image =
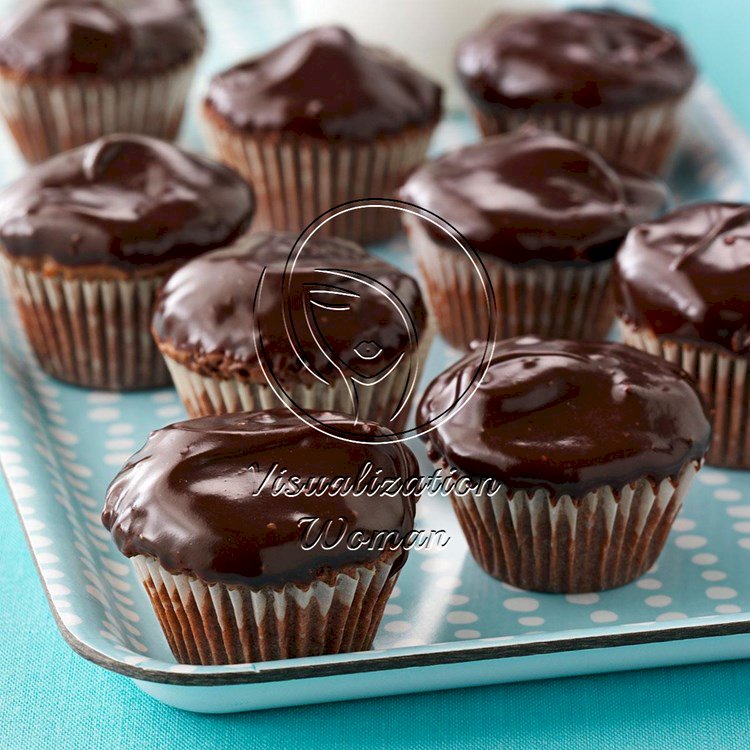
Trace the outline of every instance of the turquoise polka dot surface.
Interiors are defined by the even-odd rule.
[[[127,394],[80,390],[52,380],[41,372],[14,326],[0,328],[0,461],[56,618],[67,638],[90,657],[137,676],[143,669],[158,672],[167,680],[189,675],[227,673],[238,669],[176,665],[128,561],[120,556],[100,523],[99,515],[106,486],[125,459],[141,445],[150,430],[184,417],[184,411],[173,389]],[[517,590],[485,575],[469,555],[447,499],[427,497],[419,505],[417,527],[445,530],[451,541],[441,549],[413,552],[388,605],[374,646],[379,657],[434,653],[438,661],[461,649],[494,645],[551,643],[566,635],[613,635],[646,631],[650,637],[678,621],[692,624],[733,625],[750,621],[750,589],[746,588],[750,549],[750,474],[705,468],[698,474],[659,561],[646,575],[627,587],[602,593],[570,596],[537,594]],[[750,195],[750,147],[710,88],[701,83],[688,107],[686,134],[670,181],[679,202],[715,196],[736,200]],[[437,153],[476,137],[467,120],[455,116],[442,122],[432,150]],[[226,49],[212,48],[201,79],[231,58],[238,43],[227,39]],[[408,270],[413,270],[402,238],[376,250]],[[428,379],[452,361],[454,354],[438,341],[429,356]],[[307,668],[337,663],[335,656],[298,661]],[[186,144],[201,149],[194,122],[187,127]]]

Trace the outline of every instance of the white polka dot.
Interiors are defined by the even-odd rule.
[[[438,557],[425,560],[420,566],[421,570],[430,573],[436,573],[449,571],[455,567],[454,563],[450,560]]]
[[[746,537],[738,540],[738,544],[741,548],[746,549],[750,549],[750,537]]]
[[[106,440],[104,445],[106,450],[110,451],[131,450],[135,448],[135,440],[128,438],[118,438]]]
[[[733,529],[740,533],[750,533],[750,521],[740,521],[733,524]]]
[[[111,425],[107,428],[107,433],[114,436],[131,434],[135,431],[134,425],[126,423],[119,423]]]
[[[4,464],[16,464],[22,462],[22,458],[20,454],[16,452],[8,451],[0,451],[0,461]]]
[[[666,621],[686,619],[687,615],[681,612],[665,612],[657,615],[655,619],[657,621]]]
[[[732,502],[741,499],[742,495],[738,490],[727,488],[721,488],[714,491],[713,495],[716,500],[727,502]]]
[[[103,457],[104,464],[111,466],[120,466],[124,464],[131,456],[131,452],[121,452],[117,453],[113,453],[107,454]]]
[[[51,564],[55,564],[59,562],[59,558],[53,553],[45,552],[47,553],[40,553],[36,555],[38,563],[41,565]]]
[[[719,570],[706,570],[701,574],[704,579],[708,581],[715,582],[725,580],[727,577],[727,573]]]
[[[742,612],[742,608],[740,606],[733,604],[722,604],[715,607],[714,611],[719,614],[736,614]]]
[[[20,444],[18,439],[13,436],[9,435],[0,435],[0,447],[6,448],[11,447],[18,447]]]
[[[695,521],[687,518],[679,517],[674,521],[673,526],[675,531],[683,532],[690,531],[694,529],[696,525]]]
[[[644,600],[645,604],[651,607],[664,607],[669,606],[672,602],[672,598],[666,595],[654,595],[648,597]]]
[[[62,622],[68,627],[74,627],[81,624],[83,622],[81,618],[77,615],[71,612],[60,612],[59,616]]]
[[[452,611],[447,614],[446,619],[450,624],[469,624],[477,621],[478,617],[475,613],[467,611]]]
[[[158,417],[165,418],[171,418],[181,416],[183,413],[183,408],[177,405],[171,405],[158,408],[155,413]]]
[[[682,549],[697,549],[706,545],[708,541],[705,536],[697,535],[693,535],[686,534],[677,537],[675,541],[676,546]]]
[[[47,588],[51,596],[66,596],[71,593],[69,588],[61,584],[48,584]]]
[[[716,563],[719,559],[715,554],[709,553],[698,553],[691,558],[692,562],[697,565],[711,565]]]
[[[539,607],[539,603],[537,600],[530,597],[514,597],[504,600],[503,605],[506,609],[516,612],[531,612],[536,611]]]
[[[737,518],[746,518],[750,519],[750,505],[740,505],[738,506],[732,506],[727,508],[727,513],[730,517]]]
[[[4,470],[5,474],[8,479],[16,479],[23,478],[28,476],[28,470],[21,466],[17,465],[5,465]]]
[[[586,593],[582,594],[570,594],[565,597],[568,602],[573,604],[590,605],[598,602],[600,598],[598,594],[594,593]]]
[[[481,637],[481,632],[473,629],[460,629],[454,632],[455,638],[462,639],[475,639]]]
[[[88,412],[88,418],[92,421],[110,421],[118,419],[120,415],[119,409],[113,408],[102,407],[100,408],[93,409]]]
[[[394,586],[391,593],[390,598],[393,599],[399,597],[401,594],[401,590],[398,586]]]
[[[537,627],[545,624],[545,619],[541,617],[533,616],[525,616],[518,619],[519,624],[528,627]]]
[[[731,587],[719,586],[713,586],[706,589],[706,596],[710,599],[716,600],[733,598],[737,596],[737,591]]]
[[[390,603],[385,606],[384,613],[386,615],[395,615],[403,613],[403,608],[396,604]]]
[[[16,483],[13,487],[13,496],[18,502],[35,496],[36,494],[36,489],[30,485],[22,483]]]
[[[386,623],[384,627],[386,631],[393,633],[402,633],[406,632],[410,630],[412,626],[409,622],[401,620],[397,620]]]
[[[453,594],[448,597],[448,604],[452,606],[457,606],[466,604],[469,600],[468,596],[460,594]]]
[[[37,519],[26,519],[25,524],[26,530],[31,533],[41,531],[45,529],[45,524]]]
[[[84,478],[88,478],[92,476],[92,472],[90,468],[86,466],[72,462],[68,460],[63,460],[62,463],[65,468],[72,474],[77,477]]]
[[[172,403],[176,398],[176,393],[172,391],[162,392],[156,393],[151,396],[151,401],[154,403]]]
[[[614,622],[618,620],[618,616],[615,612],[608,610],[595,610],[590,613],[590,618],[593,622],[598,623],[607,623]]]
[[[438,579],[435,584],[439,588],[448,590],[458,588],[463,584],[460,578],[453,576],[445,576]]]
[[[636,582],[637,587],[646,590],[656,590],[662,587],[662,582],[656,579],[652,578],[642,578]]]
[[[704,469],[697,474],[697,479],[702,483],[706,485],[717,485],[726,484],[730,481],[726,474],[716,471]]]
[[[78,436],[68,430],[66,430],[56,427],[51,427],[49,431],[53,438],[64,445],[74,445],[79,442]]]
[[[100,405],[113,404],[119,402],[121,399],[121,394],[103,391],[95,391],[88,394],[87,399],[88,403],[96,405]]]

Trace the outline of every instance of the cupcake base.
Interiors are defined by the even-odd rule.
[[[665,479],[657,484],[646,476],[622,488],[604,486],[577,499],[566,495],[555,499],[546,490],[527,491],[504,487],[492,495],[487,492],[452,495],[451,500],[471,552],[478,564],[489,574],[517,588],[541,592],[574,593],[594,592],[625,585],[647,572],[659,555],[699,464],[691,461],[677,476]],[[444,475],[457,476],[444,468]]]
[[[26,160],[30,162],[39,162],[55,154],[87,143],[103,135],[121,132],[131,132],[172,140],[177,136],[186,100],[197,63],[197,59],[159,74],[134,78],[108,79],[96,76],[78,76],[70,80],[40,76],[19,77],[10,70],[0,68],[0,111]]]
[[[483,136],[509,132],[528,124],[547,130],[551,130],[592,148],[607,160],[646,173],[663,174],[672,154],[679,131],[679,117],[685,96],[662,103],[647,106],[628,113],[596,114],[589,111],[573,111],[569,109],[561,111],[497,109],[490,114],[470,105],[472,114]]]
[[[53,377],[80,386],[107,389],[136,389],[163,386],[169,384],[169,374],[150,334],[151,315],[156,292],[170,271],[163,270],[144,277],[123,278],[95,278],[82,272],[80,277],[61,271],[50,273],[43,269],[30,268],[0,253],[0,265],[5,273],[21,323],[30,345],[42,368]]]
[[[742,469],[750,469],[750,371],[747,358],[739,357],[708,346],[704,347],[656,336],[649,331],[638,329],[622,321],[618,321],[624,343],[677,364],[692,376],[703,396],[711,416],[712,426],[712,442],[706,458],[706,463],[720,467]]]
[[[277,408],[285,405],[265,379],[254,381],[237,377],[224,378],[195,371],[178,359],[179,354],[166,344],[160,344],[161,350],[177,391],[188,413],[191,418],[243,411],[254,411]],[[373,421],[397,433],[405,429],[414,397],[414,391],[406,405],[392,421],[391,418],[398,406],[409,379],[409,372],[403,372],[389,381],[383,381],[374,387],[359,389],[358,415],[360,419]],[[353,408],[349,384],[341,377],[335,380],[332,386],[320,383],[286,385],[285,390],[296,406],[305,410],[324,410],[352,414]],[[429,326],[422,335],[417,356],[419,371],[423,371],[434,333]]]
[[[137,573],[146,589],[166,638],[175,657],[181,663],[206,665],[233,664],[366,650],[370,648],[387,602],[398,576],[393,567],[401,552],[385,552],[374,562],[332,571],[314,582],[304,585],[289,583],[280,588],[268,586],[257,588],[239,585],[209,584],[191,574],[170,574],[153,558],[142,556],[133,558]]]
[[[528,267],[517,266],[483,254],[481,258],[492,286],[496,313],[496,339],[532,334],[543,337],[588,340],[605,339],[614,321],[614,304],[610,287],[611,262],[607,261],[583,266],[540,264]],[[468,349],[473,340],[486,340],[490,327],[485,290],[480,278],[469,259],[457,248],[443,246],[427,233],[418,218],[406,215],[404,220],[419,269],[426,286],[429,306],[444,338],[455,348]]]
[[[286,133],[256,134],[236,131],[205,105],[204,119],[208,141],[215,155],[250,181],[254,188],[257,206],[253,230],[301,231],[312,221],[335,206],[358,199],[392,198],[410,171],[423,161],[436,123],[397,135],[385,136],[373,142],[360,144],[328,141]],[[388,239],[399,230],[401,212],[384,209],[378,211],[363,209],[340,215],[319,230],[320,235],[334,235],[364,244]]]

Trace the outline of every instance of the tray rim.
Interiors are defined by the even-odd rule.
[[[333,655],[211,667],[195,665],[197,672],[176,672],[144,667],[117,660],[101,652],[74,635],[63,622],[51,596],[30,541],[19,508],[19,504],[0,460],[0,474],[5,482],[47,601],[58,629],[66,643],[82,657],[110,671],[133,679],[170,685],[198,686],[252,685],[261,683],[346,675],[355,673],[404,669],[580,651],[741,635],[750,635],[750,614],[697,617],[675,622],[648,623],[646,627],[635,625],[622,626],[622,633],[603,632],[604,628],[558,631],[560,636],[541,640],[534,636],[517,636],[515,643],[503,643],[504,637],[474,639],[459,643],[451,642],[399,649]]]

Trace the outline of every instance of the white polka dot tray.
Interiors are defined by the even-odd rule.
[[[419,505],[418,528],[446,530],[451,542],[437,551],[413,551],[392,596],[371,652],[222,667],[183,666],[175,662],[128,561],[119,554],[99,521],[104,492],[114,473],[153,429],[185,416],[174,390],[127,394],[86,391],[53,381],[41,372],[13,327],[3,325],[0,382],[0,460],[51,607],[65,640],[80,654],[110,670],[130,676],[146,692],[170,704],[197,711],[222,712],[536,678],[750,656],[750,474],[703,468],[692,488],[662,555],[649,574],[627,587],[602,593],[571,596],[535,594],[514,589],[485,575],[469,555],[447,498],[425,498]],[[700,87],[688,111],[688,131],[671,181],[680,201],[715,195],[734,199],[750,197],[750,146],[710,91]],[[473,136],[465,120],[449,119],[439,128],[436,153]],[[428,378],[444,367],[454,355],[438,341],[430,356]],[[408,269],[411,264],[401,239],[379,250]]]

